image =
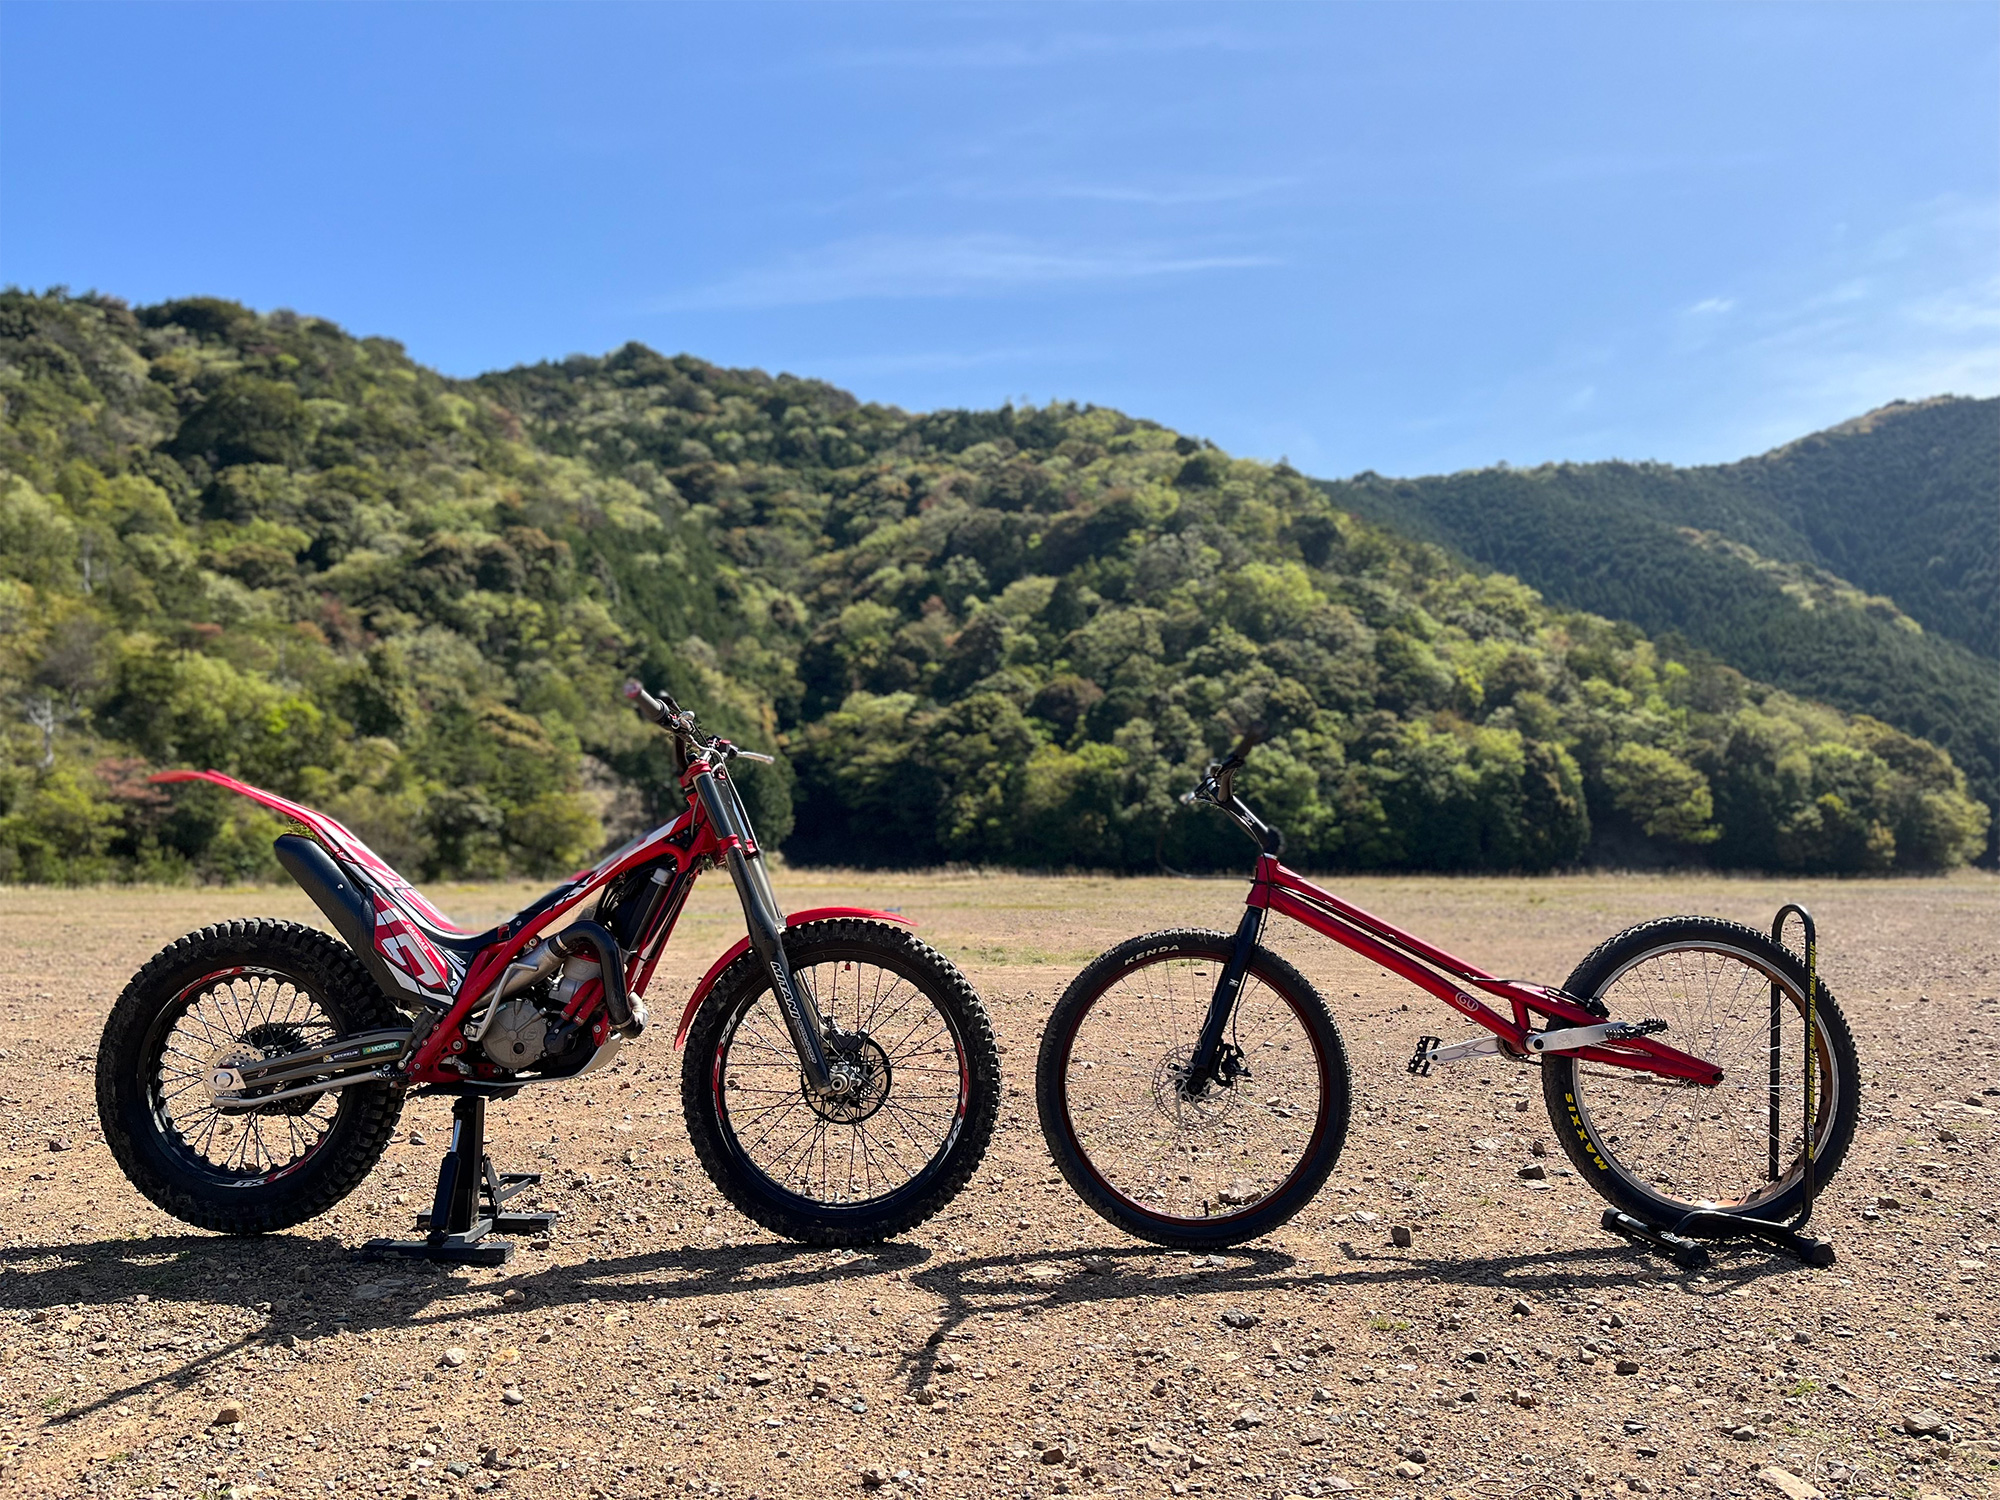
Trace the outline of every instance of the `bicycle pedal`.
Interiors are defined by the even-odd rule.
[[[1442,1038],[1434,1036],[1420,1036],[1417,1042],[1415,1051],[1407,1066],[1408,1073],[1414,1076],[1427,1077],[1431,1072],[1438,1051],[1442,1045]]]

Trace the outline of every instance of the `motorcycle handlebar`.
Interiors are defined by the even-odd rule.
[[[664,726],[669,719],[678,716],[678,706],[669,695],[663,699],[654,697],[637,679],[629,679],[623,688],[623,695],[634,707],[641,717],[655,724]]]

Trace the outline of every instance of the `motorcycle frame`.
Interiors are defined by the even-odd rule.
[[[809,1082],[824,1089],[831,1083],[822,1039],[823,1019],[794,983],[777,933],[807,922],[845,917],[911,924],[900,914],[856,907],[822,907],[784,914],[778,906],[746,811],[723,763],[732,747],[719,741],[724,753],[687,756],[679,779],[688,804],[677,817],[601,858],[490,931],[483,945],[467,950],[465,941],[483,936],[459,929],[353,833],[324,814],[212,770],[161,772],[155,782],[205,781],[242,795],[301,825],[374,906],[370,969],[401,1008],[422,1013],[411,1052],[372,1076],[444,1092],[496,1093],[576,1075],[512,1074],[485,1060],[466,1028],[483,1002],[499,1003],[499,987],[510,965],[572,923],[588,918],[615,883],[643,869],[665,872],[667,887],[622,955],[626,993],[643,998],[696,879],[706,868],[728,867],[735,882],[750,931],[712,965],[686,1001],[673,1045],[682,1046],[696,1014],[729,964],[753,946],[771,969],[792,1038]],[[595,1054],[615,1039],[600,978],[580,985],[561,1016],[587,1026]],[[343,925],[350,948],[361,946]]]

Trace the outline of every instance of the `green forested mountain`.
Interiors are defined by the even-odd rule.
[[[1740,464],[1684,470],[1658,464],[1554,464],[1531,470],[1493,469],[1410,481],[1368,475],[1323,486],[1340,507],[1519,577],[1560,605],[1602,613],[1703,650],[1755,678],[1895,725],[1947,748],[1981,798],[2000,806],[2000,400],[1945,399],[1895,405]]]
[[[162,797],[143,777],[159,765],[216,765],[327,807],[416,875],[561,870],[646,809],[675,801],[658,748],[613,695],[628,672],[668,685],[740,739],[779,751],[779,766],[745,775],[763,833],[798,859],[887,864],[963,861],[1140,869],[1240,863],[1248,846],[1174,798],[1244,724],[1264,722],[1277,737],[1242,781],[1309,867],[1543,869],[1591,858],[1840,870],[1941,867],[1978,852],[1989,820],[1946,754],[1911,734],[1767,687],[1711,657],[1592,615],[1554,608],[1513,578],[1467,570],[1438,548],[1354,519],[1310,481],[1111,411],[1071,406],[909,415],[806,380],[727,370],[641,348],[453,382],[321,320],[202,299],[133,310],[110,298],[7,292],[0,312],[0,879],[225,876],[267,869],[268,820],[200,787]]]

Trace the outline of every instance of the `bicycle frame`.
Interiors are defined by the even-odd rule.
[[[1563,1029],[1599,1026],[1607,1018],[1561,990],[1529,982],[1498,978],[1345,901],[1288,868],[1278,858],[1284,840],[1235,796],[1232,783],[1256,737],[1247,734],[1234,753],[1214,767],[1184,802],[1209,804],[1224,812],[1258,843],[1260,852],[1231,956],[1219,978],[1187,1071],[1190,1081],[1218,1080],[1224,1053],[1224,1036],[1253,953],[1269,913],[1288,917],[1405,979],[1493,1033],[1511,1056],[1525,1060],[1534,1052],[1532,1016],[1559,1023]],[[1714,1087],[1723,1080],[1721,1068],[1643,1035],[1554,1049],[1564,1056],[1659,1075],[1695,1086]],[[1468,989],[1506,1001],[1508,1013],[1503,1015]]]

